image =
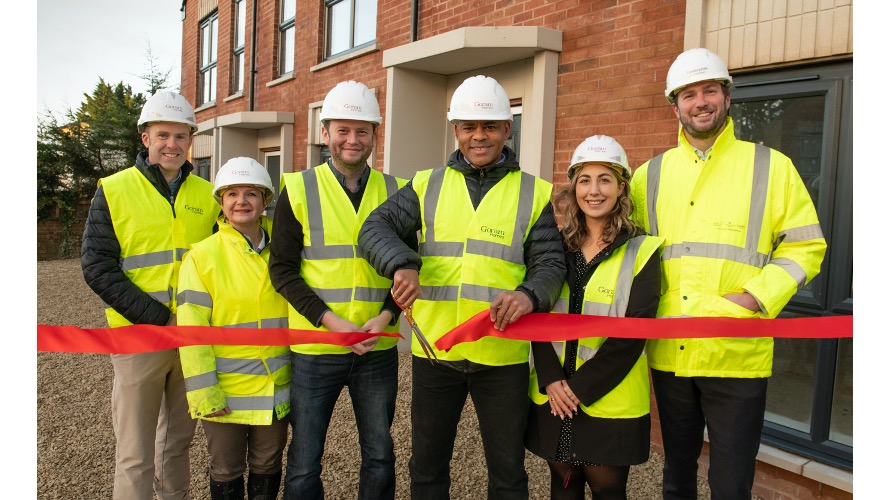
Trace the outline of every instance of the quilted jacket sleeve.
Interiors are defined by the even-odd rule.
[[[551,204],[547,204],[539,217],[530,230],[529,235],[524,243],[524,250],[526,269],[525,281],[517,287],[529,294],[532,299],[535,312],[550,312],[559,295],[566,277],[566,269],[563,243],[556,222],[553,209]]]
[[[421,228],[421,217],[419,200],[411,182],[408,183],[375,209],[367,218],[361,228],[358,237],[358,245],[361,254],[381,276],[392,279],[396,271],[402,269],[421,270],[421,257],[409,244]]]

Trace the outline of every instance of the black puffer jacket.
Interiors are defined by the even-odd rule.
[[[81,250],[81,261],[84,278],[89,287],[100,297],[103,302],[114,309],[133,324],[167,325],[171,312],[164,304],[157,301],[144,292],[125,275],[120,266],[121,247],[114,229],[103,186],[99,186],[92,200],[86,221]],[[149,165],[146,152],[140,152],[137,156],[135,166],[159,192],[158,203],[168,203],[172,209],[170,188],[157,165]],[[194,168],[187,160],[182,168],[182,184]]]
[[[411,235],[422,228],[422,222],[419,199],[410,182],[370,214],[361,228],[358,238],[360,252],[382,276],[392,279],[396,271],[404,268],[420,270],[422,263],[420,255],[403,242]],[[523,244],[526,269],[525,281],[516,288],[526,293],[532,301],[535,312],[549,312],[558,297],[566,275],[563,244],[556,223],[552,207],[549,203],[542,211]],[[501,162],[478,169],[469,164],[458,149],[449,158],[447,166],[460,172],[465,176],[467,187],[475,209],[487,192],[511,171],[520,169],[513,151],[504,146],[505,159]]]

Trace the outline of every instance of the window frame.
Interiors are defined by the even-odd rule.
[[[278,76],[282,76],[290,74],[294,72],[295,43],[295,36],[296,0],[281,0],[279,7],[279,16],[280,20],[278,30]],[[285,7],[290,2],[293,6],[293,16],[285,19]],[[290,33],[291,43],[288,43],[288,33]]]
[[[853,276],[853,182],[852,89],[853,65],[851,61],[801,66],[786,69],[747,73],[735,76],[731,93],[731,103],[811,96],[824,96],[824,111],[820,175],[827,177],[821,181],[816,209],[828,246],[820,273],[813,281],[812,292],[797,292],[779,316],[791,317],[853,314],[852,284]],[[853,471],[853,447],[829,440],[832,412],[832,402],[837,372],[840,339],[820,339],[816,341],[813,382],[813,397],[808,433],[766,420],[762,435],[763,442],[834,466]]]
[[[374,37],[369,40],[355,45],[356,18],[355,13],[357,0],[324,0],[325,16],[325,26],[324,30],[325,38],[325,60],[336,58],[357,50],[370,46],[376,43],[377,31],[377,21],[376,10],[379,4],[376,0],[374,23]],[[350,6],[349,47],[336,53],[332,52],[332,38],[333,30],[332,30],[334,18],[333,13],[333,7],[344,2],[349,2]]]
[[[198,71],[199,105],[209,104],[216,102],[216,88],[218,80],[218,37],[219,33],[218,12],[216,10],[201,21],[198,32],[199,36],[199,56],[198,60],[199,66]],[[209,43],[214,50],[211,53],[216,57],[212,57],[207,53],[208,43],[205,39],[205,29],[209,29]],[[208,85],[206,78],[211,78]],[[205,63],[205,56],[208,58]]]

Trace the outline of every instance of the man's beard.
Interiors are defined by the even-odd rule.
[[[722,111],[715,118],[711,125],[701,128],[695,125],[694,121],[685,119],[682,114],[679,118],[685,132],[693,138],[701,140],[708,139],[718,134],[722,128],[726,120],[728,113],[728,107],[724,107]]]

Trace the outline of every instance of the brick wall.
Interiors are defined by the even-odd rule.
[[[685,2],[657,0],[618,1],[614,0],[499,0],[487,3],[474,0],[456,0],[448,2],[420,2],[418,37],[423,40],[465,26],[542,26],[563,31],[563,50],[559,58],[554,181],[558,184],[566,184],[564,170],[575,147],[587,136],[597,133],[615,136],[626,149],[633,168],[676,143],[677,121],[663,97],[665,74],[674,57],[682,51]],[[268,88],[267,83],[277,79],[278,2],[260,1],[257,16],[257,38],[258,54],[254,111],[294,111],[294,165],[297,170],[306,167],[307,110],[309,103],[322,100],[331,87],[349,77],[377,89],[381,112],[385,114],[386,71],[382,66],[382,51],[410,42],[410,3],[400,0],[378,0],[377,43],[381,50],[313,72],[308,69],[324,61],[324,10],[322,2],[297,2],[295,78]],[[245,98],[222,102],[229,94],[227,62],[231,56],[231,6],[223,1],[219,10],[218,86],[216,106],[198,112],[199,121],[248,109],[249,73],[245,76]],[[199,20],[196,2],[186,2],[187,16],[183,24],[182,93],[193,103],[197,95],[197,45]],[[252,0],[248,0],[245,57],[249,66],[251,52]],[[387,124],[383,124],[378,141],[376,167],[383,169],[383,145]]]
[[[59,216],[59,210],[56,209],[54,217],[37,221],[37,261],[76,258],[80,257],[80,249],[86,216],[89,206],[89,201],[78,204],[75,208],[75,221],[67,233]]]

